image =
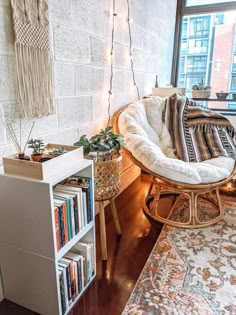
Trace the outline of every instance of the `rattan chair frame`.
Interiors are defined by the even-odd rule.
[[[212,225],[219,221],[224,216],[224,209],[221,204],[221,197],[219,191],[220,186],[225,184],[232,179],[232,178],[236,173],[236,162],[232,173],[228,177],[220,181],[207,184],[192,184],[175,181],[164,177],[158,174],[153,172],[136,159],[126,148],[123,148],[133,163],[142,169],[146,173],[152,176],[149,189],[143,204],[143,209],[148,216],[157,221],[169,225],[184,228],[200,228]],[[163,217],[158,214],[158,206],[160,198],[167,193],[171,193],[179,195],[182,194],[186,195],[189,199],[189,218],[188,222],[179,222]],[[200,221],[197,209],[197,202],[199,195],[201,195],[210,202],[217,205],[219,212],[218,216],[213,219],[206,221]],[[118,122],[120,114],[130,105],[128,104],[119,110],[114,117],[114,131],[122,136],[121,131],[120,133]],[[156,205],[155,212],[153,215],[148,206],[151,197],[155,199]],[[212,198],[212,193],[215,193],[216,199]],[[154,194],[152,194],[153,186],[155,190]]]

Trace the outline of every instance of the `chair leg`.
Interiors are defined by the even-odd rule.
[[[107,250],[106,233],[105,217],[104,208],[104,203],[103,201],[99,201],[99,210],[100,228],[101,244],[102,260],[107,260]]]
[[[158,207],[160,196],[161,190],[161,186],[159,185],[155,185],[156,191],[154,195],[155,207],[155,212],[154,212],[157,217],[158,215]]]
[[[118,217],[116,208],[115,203],[113,197],[110,201],[110,204],[111,208],[114,221],[115,227],[117,232],[117,236],[118,234],[120,237],[121,233],[121,230]]]

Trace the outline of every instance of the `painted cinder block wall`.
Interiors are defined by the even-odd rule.
[[[112,0],[49,0],[49,7],[51,42],[54,66],[56,105],[56,114],[41,119],[37,119],[32,136],[41,138],[47,142],[67,144],[72,144],[83,134],[92,134],[99,128],[106,124],[107,114],[107,98],[109,86],[109,53],[111,36]],[[131,8],[134,65],[137,83],[139,87],[141,96],[150,94],[155,81],[155,74],[159,75],[159,84],[164,85],[170,82],[176,8],[176,0],[130,0]],[[15,58],[10,0],[0,0],[0,159],[16,151],[4,129],[1,120],[11,122],[17,131],[19,128],[19,120],[17,110],[18,97]],[[126,19],[127,15],[127,7],[126,0],[116,0],[118,17],[116,18],[114,56],[114,85],[111,110],[112,113],[124,105],[137,99],[136,93],[132,83],[128,51],[129,39]],[[23,138],[24,140],[33,121],[28,120],[22,120]]]

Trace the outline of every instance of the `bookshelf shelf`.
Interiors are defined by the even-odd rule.
[[[36,180],[28,178],[16,176],[0,174],[0,252],[0,268],[2,280],[4,297],[5,298],[41,314],[48,315],[60,315],[67,314],[82,295],[96,275],[95,234],[93,184],[93,162],[88,160],[78,160],[78,162],[71,165],[67,168],[59,171],[53,176],[44,180]],[[58,250],[58,237],[55,219],[54,191],[57,185],[71,176],[76,176],[90,178],[92,202],[91,209],[90,221],[81,228],[79,232]],[[61,290],[61,259],[82,242],[91,243],[90,252],[94,260],[94,268],[90,279],[87,283],[83,282],[82,288],[77,292],[77,296],[70,301],[66,310],[62,311]],[[82,207],[80,211],[85,211]]]

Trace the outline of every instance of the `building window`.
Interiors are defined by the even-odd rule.
[[[184,0],[181,15],[181,28],[179,48],[179,57],[177,61],[176,76],[176,86],[185,87],[187,92],[187,96],[191,96],[191,91],[192,85],[197,83],[203,80],[205,84],[212,86],[212,98],[216,98],[215,93],[220,91],[229,92],[229,98],[232,98],[231,93],[236,93],[236,1],[230,2],[231,8],[228,4],[224,6],[228,8],[223,10],[223,4],[230,1],[190,0],[186,0],[186,6]],[[225,109],[235,109],[235,102],[214,102],[212,101],[207,103],[207,107]],[[196,9],[201,4],[201,10]],[[223,11],[217,11],[218,6]]]
[[[189,20],[189,34],[191,38],[206,37],[210,36],[209,35],[210,23],[210,16],[198,16],[194,17],[190,17]]]

